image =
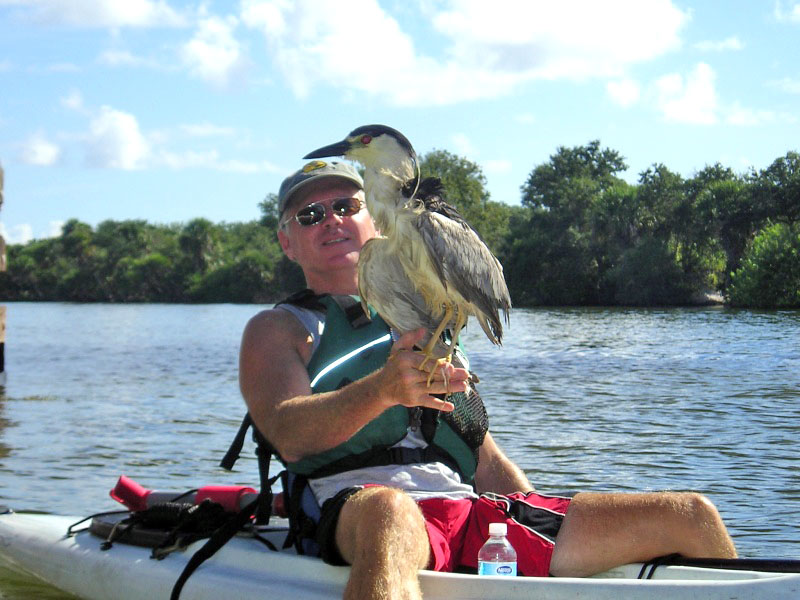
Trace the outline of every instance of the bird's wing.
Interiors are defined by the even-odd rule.
[[[396,252],[391,251],[388,240],[381,238],[373,238],[364,245],[359,258],[358,269],[358,287],[361,298],[375,309],[391,327],[402,333],[422,327],[429,331],[435,330],[442,315],[431,315],[423,297],[416,289],[405,272]]]
[[[502,337],[502,326],[499,319],[498,311],[503,309],[506,322],[511,304],[501,265],[475,231],[461,217],[451,218],[440,212],[428,211],[420,212],[417,218],[417,227],[421,234],[432,262],[444,277],[444,282],[448,288],[452,288],[486,316],[496,337]]]

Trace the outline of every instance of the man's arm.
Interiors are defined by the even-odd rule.
[[[475,476],[476,489],[479,493],[488,492],[507,494],[514,492],[524,492],[533,491],[534,489],[524,472],[504,454],[493,439],[491,434],[487,432],[483,443],[479,449],[479,461]]]
[[[311,352],[308,333],[293,316],[282,311],[263,311],[251,319],[244,331],[240,352],[239,376],[240,388],[254,423],[287,462],[324,451],[346,441],[366,424],[394,405],[427,406],[440,410],[452,410],[452,404],[438,399],[431,395],[448,391],[439,367],[431,386],[427,387],[428,371],[419,371],[420,355],[410,350],[423,334],[422,330],[404,335],[395,343],[385,367],[336,391],[312,394],[306,368]],[[451,391],[464,391],[467,371],[446,366]]]

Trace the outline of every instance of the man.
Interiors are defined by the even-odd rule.
[[[357,294],[357,261],[362,245],[377,234],[364,205],[361,177],[347,164],[315,161],[285,179],[279,194],[279,240],[286,255],[302,267],[308,287],[314,292],[256,315],[245,328],[240,355],[240,386],[254,423],[281,455],[302,491],[322,507],[314,540],[326,561],[353,565],[344,598],[421,598],[416,570],[426,568],[445,570],[472,566],[489,521],[507,521],[522,573],[532,575],[585,576],[622,564],[678,553],[688,556],[735,557],[735,548],[714,505],[695,493],[614,494],[579,493],[571,499],[536,495],[525,474],[503,454],[485,427],[480,428],[482,403],[464,408],[469,376],[467,369],[451,365],[436,371],[428,386],[429,371],[419,371],[420,355],[413,350],[425,332],[409,332],[393,342],[381,334],[382,321],[376,315],[369,325],[348,325],[332,298]],[[342,337],[356,336],[375,327],[357,352],[336,347]],[[536,516],[526,527],[517,526],[508,516],[521,521],[528,512]],[[348,373],[321,385],[334,369]],[[466,427],[447,417],[459,411]],[[354,365],[352,355],[363,354],[364,366]],[[387,450],[385,440],[403,438]],[[450,393],[455,402],[435,396]],[[491,493],[477,500],[470,483],[479,494]]]

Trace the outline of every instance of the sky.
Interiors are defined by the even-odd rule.
[[[800,144],[800,1],[793,0],[603,0],[515,1],[487,0],[0,0],[0,161],[5,171],[5,200],[0,213],[0,232],[10,244],[59,235],[62,224],[73,217],[94,226],[105,220],[143,219],[156,224],[184,223],[201,216],[216,223],[249,221],[260,217],[258,205],[311,150],[342,139],[357,126],[380,122],[404,132],[420,155],[442,149],[480,165],[492,200],[517,205],[528,174],[562,147],[581,146],[595,139],[624,156],[629,169],[621,175],[633,184],[647,167],[660,163],[686,177],[717,161],[739,173],[762,169]]]

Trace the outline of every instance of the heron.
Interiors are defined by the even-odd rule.
[[[420,369],[430,360],[450,361],[462,330],[471,316],[476,319],[489,340],[496,345],[501,344],[503,333],[500,310],[507,325],[511,303],[501,264],[474,229],[443,197],[441,181],[437,178],[422,179],[416,154],[410,142],[401,132],[384,125],[366,125],[355,129],[342,141],[322,147],[307,154],[305,159],[339,156],[360,163],[364,168],[364,187],[367,207],[380,234],[363,245],[358,264],[358,289],[365,312],[369,304],[400,334],[423,327],[431,334],[421,351],[424,356]],[[443,332],[450,332],[449,343],[443,340]]]

